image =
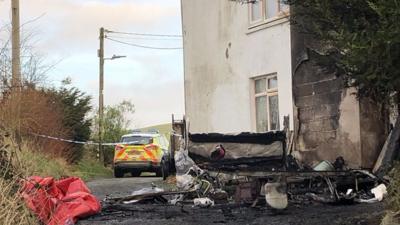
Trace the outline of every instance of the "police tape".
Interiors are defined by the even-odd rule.
[[[95,145],[110,146],[114,146],[124,144],[131,144],[128,142],[110,143],[103,143],[91,141],[79,141],[64,139],[65,138],[54,137],[46,135],[36,134],[32,134],[35,136],[48,139],[55,140],[63,142],[71,143],[75,144],[88,145]]]

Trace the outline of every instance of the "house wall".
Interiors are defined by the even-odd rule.
[[[291,68],[290,27],[287,18],[281,19],[261,26],[257,28],[249,29],[248,14],[248,4],[242,4],[226,0],[222,1],[216,0],[181,0],[184,48],[185,98],[186,115],[189,120],[191,132],[219,132],[223,133],[249,131],[256,131],[254,113],[254,105],[252,96],[253,86],[251,78],[262,75],[277,73],[278,81],[279,108],[280,118],[280,127],[283,128],[283,116],[288,115],[293,118]],[[293,119],[291,125],[293,129]]]
[[[360,129],[361,141],[362,167],[371,168],[375,163],[380,153],[389,132],[389,113],[387,110],[383,110],[381,106],[374,102],[369,99],[360,99]]]
[[[332,72],[330,72],[318,65],[318,59],[323,57],[316,52],[321,51],[317,41],[310,37],[304,35],[293,26],[291,31],[292,39],[293,78],[296,144],[295,157],[308,164],[315,164],[323,160],[334,161],[338,156],[342,156],[350,168],[372,168],[384,142],[386,134],[386,124],[382,113],[377,105],[365,100],[359,101],[356,96],[356,90],[352,88],[345,88],[344,82],[341,77]]]

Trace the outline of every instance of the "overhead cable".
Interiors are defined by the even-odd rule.
[[[104,37],[109,38],[125,39],[142,40],[152,40],[169,41],[180,41],[183,39],[179,38],[159,38],[143,37],[126,36],[111,36],[107,35]]]
[[[118,40],[113,39],[108,37],[105,38],[111,41],[127,45],[135,47],[150,49],[161,50],[175,50],[182,49],[182,47],[160,47],[150,46],[142,45],[131,43],[126,42]]]
[[[122,32],[116,31],[106,30],[106,33],[113,33],[120,34],[131,35],[144,36],[148,36],[165,37],[182,37],[182,35],[168,34],[158,34],[142,33],[126,32]]]

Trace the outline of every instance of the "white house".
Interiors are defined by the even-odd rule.
[[[263,0],[250,5],[238,3],[227,0],[181,0],[184,43],[185,101],[186,116],[190,119],[190,131],[195,132],[221,132],[258,131],[277,130],[283,127],[283,115],[289,115],[293,118],[291,71],[290,27],[288,19],[288,7],[276,1]]]

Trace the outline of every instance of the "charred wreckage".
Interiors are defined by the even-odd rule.
[[[292,139],[286,130],[273,132],[257,133],[221,134],[217,133],[199,134],[190,134],[186,132],[186,125],[183,129],[178,130],[171,139],[173,151],[176,173],[176,190],[166,190],[154,186],[137,191],[128,196],[115,198],[107,198],[103,201],[108,204],[131,204],[141,202],[156,202],[164,204],[189,204],[200,207],[211,207],[215,204],[246,204],[253,207],[263,203],[275,210],[281,210],[287,208],[289,203],[316,202],[338,204],[369,203],[381,201],[387,193],[386,188],[389,182],[379,171],[380,167],[385,164],[385,160],[391,159],[386,143],[377,162],[378,166],[373,171],[348,168],[345,159],[338,157],[334,162],[322,161],[313,167],[306,165],[300,165],[292,154]],[[393,138],[392,134],[388,139]]]

